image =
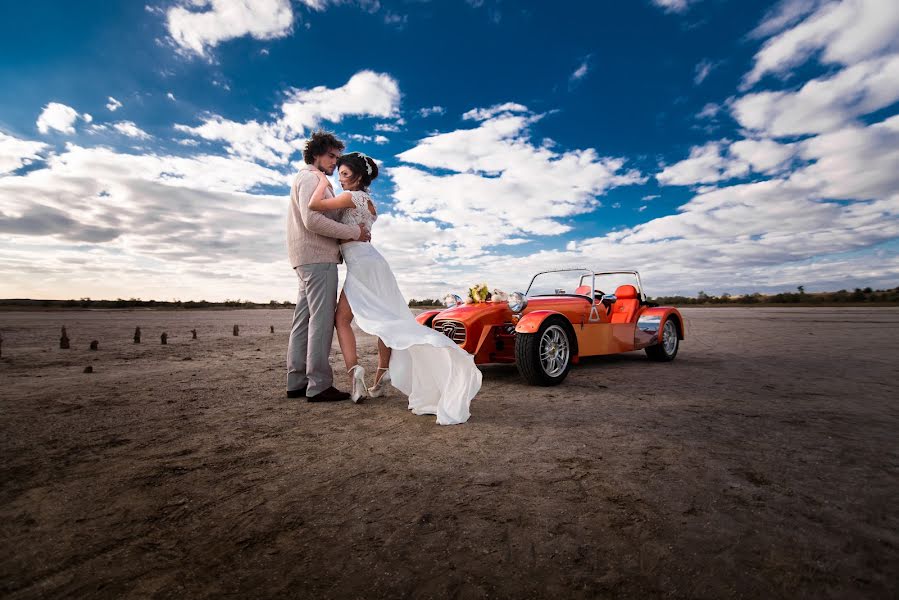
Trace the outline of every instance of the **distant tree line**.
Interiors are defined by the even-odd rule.
[[[651,302],[668,305],[743,305],[766,304],[798,304],[815,305],[853,303],[899,303],[899,287],[889,289],[855,288],[852,292],[844,289],[834,292],[805,292],[804,286],[798,286],[796,292],[786,292],[766,295],[758,293],[738,295],[724,293],[718,296],[701,291],[695,297],[683,296],[663,296],[647,298]],[[138,298],[107,300],[94,300],[90,298],[63,300],[19,299],[0,299],[0,307],[81,309],[116,309],[139,308],[172,309],[234,309],[291,308],[295,306],[293,302],[271,300],[267,303],[258,303],[240,299],[212,302],[204,300],[194,301],[179,301],[145,300]],[[441,307],[445,304],[436,298],[410,299],[409,307]]]
[[[899,287],[882,290],[875,290],[870,287],[862,288],[855,288],[853,292],[844,289],[834,292],[820,292],[806,293],[803,286],[798,286],[796,292],[788,292],[766,295],[758,293],[738,295],[724,293],[719,296],[710,295],[701,290],[696,297],[680,296],[661,296],[647,299],[651,302],[668,305],[729,305],[778,304],[811,304],[874,303],[899,303]]]
[[[426,298],[421,300],[411,299],[408,304],[409,307],[429,307],[436,306],[443,307],[444,303],[442,301],[435,299]]]
[[[267,308],[293,308],[294,304],[288,301],[280,302],[273,300],[267,303],[258,303],[239,299],[214,302],[204,300],[194,301],[164,301],[151,299],[145,300],[138,298],[107,300],[96,300],[89,298],[79,298],[81,299],[57,300],[25,299],[0,299],[0,307],[45,308],[58,308],[69,309],[73,308],[96,309],[158,308],[167,309],[210,309],[237,308],[244,309]]]

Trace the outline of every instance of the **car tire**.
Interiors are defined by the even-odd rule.
[[[673,319],[667,319],[663,327],[661,342],[644,349],[649,359],[658,362],[669,362],[674,360],[678,352],[679,348],[678,327]]]
[[[530,385],[549,386],[557,385],[563,381],[570,370],[575,349],[574,341],[566,322],[560,318],[550,317],[543,322],[535,334],[517,334],[515,344],[516,364],[520,373]]]

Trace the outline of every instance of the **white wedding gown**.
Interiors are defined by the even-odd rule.
[[[421,325],[416,321],[403,296],[388,263],[371,243],[349,242],[340,246],[347,269],[343,290],[353,312],[356,324],[362,331],[378,337],[392,350],[389,369],[393,386],[408,396],[409,408],[414,414],[437,415],[437,423],[444,425],[464,423],[469,419],[471,401],[481,388],[482,376],[474,363],[473,357],[442,333]],[[364,224],[370,231],[376,218],[368,209],[369,195],[362,191],[352,193],[355,207],[343,210],[342,222],[353,225]]]

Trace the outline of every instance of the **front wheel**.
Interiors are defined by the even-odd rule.
[[[679,347],[679,342],[677,328],[673,320],[668,319],[663,328],[661,343],[645,348],[645,352],[650,360],[662,362],[668,362],[674,360],[677,354]]]
[[[535,334],[517,334],[515,345],[516,364],[520,373],[530,385],[548,386],[557,385],[565,379],[571,367],[573,343],[565,327],[558,318],[550,318],[543,322]]]

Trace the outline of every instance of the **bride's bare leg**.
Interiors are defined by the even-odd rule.
[[[382,340],[378,337],[378,371],[375,380],[375,385],[379,382],[385,371],[388,368],[391,354],[391,349],[384,344]]]
[[[355,336],[352,327],[353,314],[350,306],[344,294],[342,292],[337,305],[335,316],[335,327],[338,337],[338,341],[344,360],[347,370],[357,365],[358,361]]]

